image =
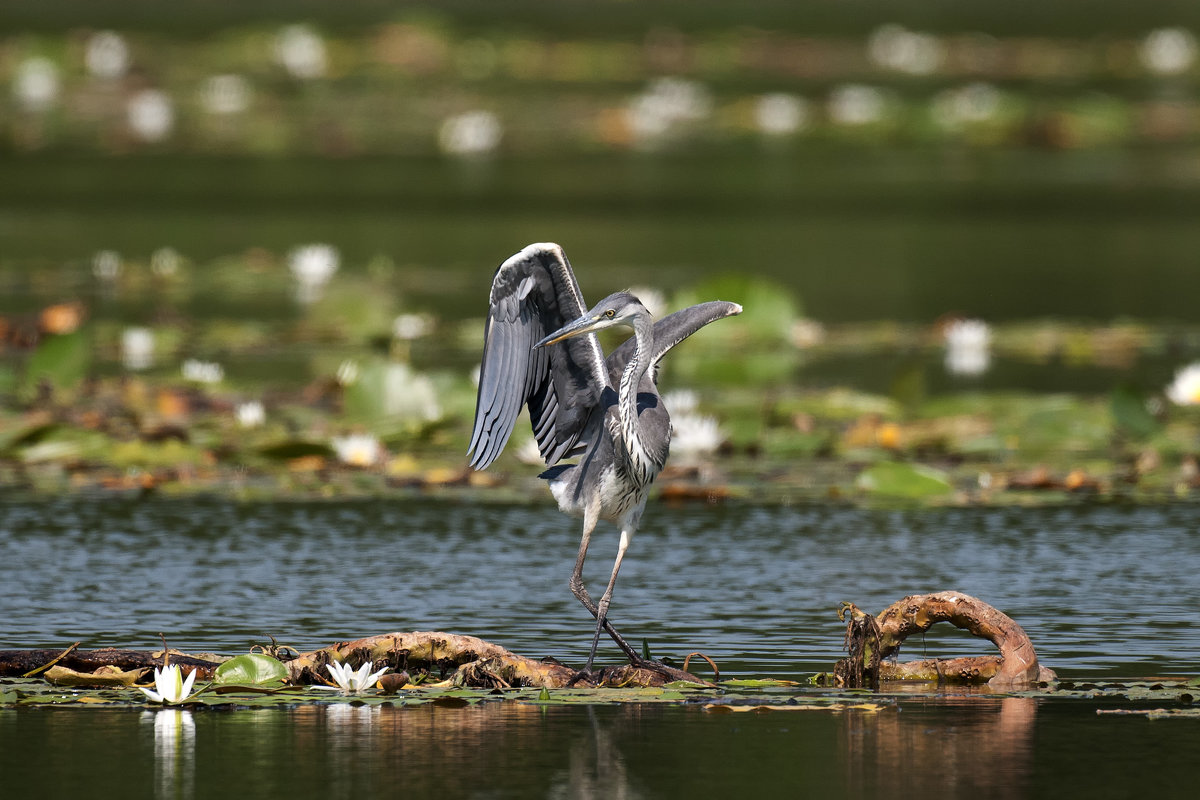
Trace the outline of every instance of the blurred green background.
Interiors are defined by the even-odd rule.
[[[48,452],[104,460],[114,441],[150,441],[175,424],[195,463],[243,463],[245,436],[228,420],[245,402],[268,406],[251,439],[286,460],[333,455],[312,444],[353,428],[381,435],[389,453],[456,450],[473,402],[471,383],[492,269],[529,241],[563,244],[589,298],[631,286],[656,289],[665,308],[717,296],[746,302],[746,318],[697,338],[670,377],[705,394],[724,422],[723,447],[742,453],[858,453],[853,424],[864,412],[900,421],[945,415],[927,401],[982,392],[1061,394],[1100,404],[1095,432],[1066,450],[1111,456],[1113,440],[1153,441],[1185,468],[1195,440],[1167,432],[1165,386],[1200,347],[1194,307],[1200,292],[1200,105],[1200,6],[1193,2],[633,2],[422,3],[186,0],[173,2],[9,2],[0,7],[0,317],[7,456],[22,464],[84,422],[28,418],[48,402],[99,405],[96,381],[117,381],[112,407],[130,411],[128,426]],[[1001,461],[1020,449],[989,406],[985,431],[969,441],[938,433],[939,448]],[[983,364],[950,359],[949,332],[962,318],[986,321]],[[818,391],[863,393],[874,400],[832,412]],[[407,405],[396,397],[438,397],[436,408]],[[195,414],[218,413],[207,438]],[[147,330],[150,355],[129,355]],[[130,464],[157,464],[136,447]],[[130,399],[130,381],[150,386]]]

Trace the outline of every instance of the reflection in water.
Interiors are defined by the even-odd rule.
[[[1033,762],[1033,736],[1038,702],[1031,698],[962,698],[941,698],[925,706],[907,704],[897,713],[847,716],[839,730],[849,795],[866,797],[881,794],[916,797],[965,796],[984,792],[988,797],[1017,798],[1028,796]]]
[[[595,706],[587,706],[589,726],[582,728],[573,738],[569,749],[567,768],[554,776],[548,797],[575,800],[609,799],[614,800],[631,800],[644,796],[631,785],[624,758],[617,746],[618,737],[614,734],[612,724],[602,725],[597,718]]]
[[[152,716],[154,728],[155,795],[156,800],[168,798],[190,798],[194,796],[195,776],[195,725],[190,711],[178,709],[164,709],[154,712],[145,712],[141,718],[146,723]]]

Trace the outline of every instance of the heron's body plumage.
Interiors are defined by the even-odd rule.
[[[484,469],[503,451],[522,407],[527,407],[535,441],[549,468],[543,474],[562,512],[584,518],[584,533],[571,585],[577,596],[597,619],[597,637],[603,627],[634,661],[639,657],[606,621],[607,608],[621,560],[643,512],[651,484],[667,462],[671,433],[670,417],[657,391],[658,362],[671,348],[708,323],[742,312],[739,305],[715,300],[675,312],[656,322],[637,298],[626,292],[616,292],[588,311],[568,261],[558,244],[532,244],[502,263],[493,279],[474,427],[469,450],[473,468]],[[609,586],[598,606],[582,586],[581,572],[591,533],[598,519],[614,522],[623,534]],[[593,331],[618,325],[633,327],[634,335],[606,358]],[[577,463],[560,463],[563,459],[578,456]],[[596,652],[594,639],[588,669]]]

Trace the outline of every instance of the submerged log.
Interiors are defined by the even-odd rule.
[[[1003,613],[977,598],[958,592],[940,592],[932,594],[909,596],[888,607],[876,618],[845,602],[838,615],[847,622],[847,647],[851,656],[837,663],[834,677],[840,685],[877,687],[880,680],[932,680],[957,683],[984,683],[996,689],[1017,688],[1055,679],[1053,671],[1039,665],[1032,643],[1020,625]],[[944,660],[921,660],[897,665],[882,661],[897,651],[907,636],[926,630],[937,622],[947,622],[994,643],[1000,651],[1000,655],[959,658]]]
[[[625,665],[600,669],[590,677],[580,678],[578,671],[552,660],[536,660],[515,654],[504,648],[476,637],[439,632],[396,632],[340,643],[301,655],[286,663],[291,683],[327,683],[325,665],[335,661],[357,667],[369,660],[377,667],[387,665],[396,671],[427,672],[430,676],[460,685],[479,688],[543,687],[560,688],[572,685],[582,687],[652,687],[679,680],[702,684],[708,683],[689,673],[663,665]]]
[[[539,687],[656,687],[675,680],[712,685],[687,672],[660,664],[626,665],[601,669],[589,676],[580,677],[578,671],[554,661],[530,659],[476,637],[439,632],[408,632],[383,634],[335,644],[288,659],[279,651],[293,684],[329,683],[326,665],[332,662],[347,663],[356,668],[369,659],[376,667],[390,666],[394,672],[427,673],[432,681],[444,680],[467,687],[482,688]],[[154,652],[115,649],[79,650],[72,648],[64,650],[0,650],[0,677],[20,676],[42,672],[54,663],[76,674],[97,674],[96,685],[105,685],[101,674],[114,668],[125,671],[163,666],[162,650]],[[198,670],[198,681],[209,681],[222,659],[192,656],[170,650],[170,662],[188,670]],[[73,685],[86,685],[73,677]]]
[[[39,672],[53,663],[77,673],[93,673],[103,667],[114,667],[124,670],[146,669],[163,666],[163,651],[139,651],[109,648],[91,650],[72,649],[65,656],[62,649],[0,650],[0,677],[17,677]],[[187,670],[198,669],[197,680],[209,680],[220,661],[186,655],[173,650],[170,653],[170,663],[177,664]]]

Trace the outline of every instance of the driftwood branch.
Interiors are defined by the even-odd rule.
[[[0,677],[20,676],[56,665],[80,673],[93,673],[103,667],[117,667],[124,671],[162,666],[163,651],[138,651],[109,648],[92,650],[74,649],[64,655],[62,649],[0,650]],[[170,654],[170,662],[179,665],[186,670],[200,670],[196,680],[209,680],[219,662],[182,654],[172,650]]]
[[[334,662],[347,663],[356,668],[369,659],[376,667],[391,666],[394,672],[427,673],[432,681],[447,680],[461,686],[487,688],[530,687],[560,688],[570,685],[582,687],[652,687],[679,680],[703,684],[707,682],[687,672],[662,665],[626,665],[605,668],[581,680],[576,670],[551,660],[540,661],[517,655],[502,647],[475,637],[439,632],[411,632],[383,634],[335,644],[285,660],[291,684],[328,683],[325,665]],[[62,650],[0,650],[0,676],[18,676],[44,669],[54,663],[75,673],[96,674],[96,685],[108,685],[107,673],[113,668],[125,671],[161,666],[164,653],[113,649],[83,650],[73,649],[64,654]],[[170,662],[188,670],[198,670],[197,680],[209,681],[220,662],[171,651]],[[281,659],[287,659],[286,648],[279,648]],[[81,685],[77,675],[72,684]]]
[[[554,661],[530,659],[513,653],[504,648],[476,637],[438,632],[412,632],[384,634],[337,644],[304,654],[286,664],[292,683],[324,682],[325,665],[333,661],[344,662],[356,667],[369,660],[378,667],[386,664],[396,671],[425,671],[436,679],[445,679],[464,686],[490,688],[529,687],[561,688],[570,685],[585,687],[660,686],[667,682],[682,680],[702,684],[706,682],[684,671],[659,665],[608,667],[596,673],[591,680],[575,680],[578,671]]]
[[[948,592],[909,596],[890,606],[877,617],[872,617],[850,603],[844,603],[838,615],[847,622],[847,647],[851,656],[837,663],[834,677],[842,686],[877,686],[880,680],[932,680],[956,683],[986,683],[993,688],[1010,689],[1055,679],[1053,671],[1039,665],[1032,643],[1019,624],[984,601],[962,593]],[[907,636],[926,630],[937,622],[947,622],[994,643],[1001,653],[997,656],[968,657],[945,660],[923,660],[894,665],[883,660],[897,651]]]

